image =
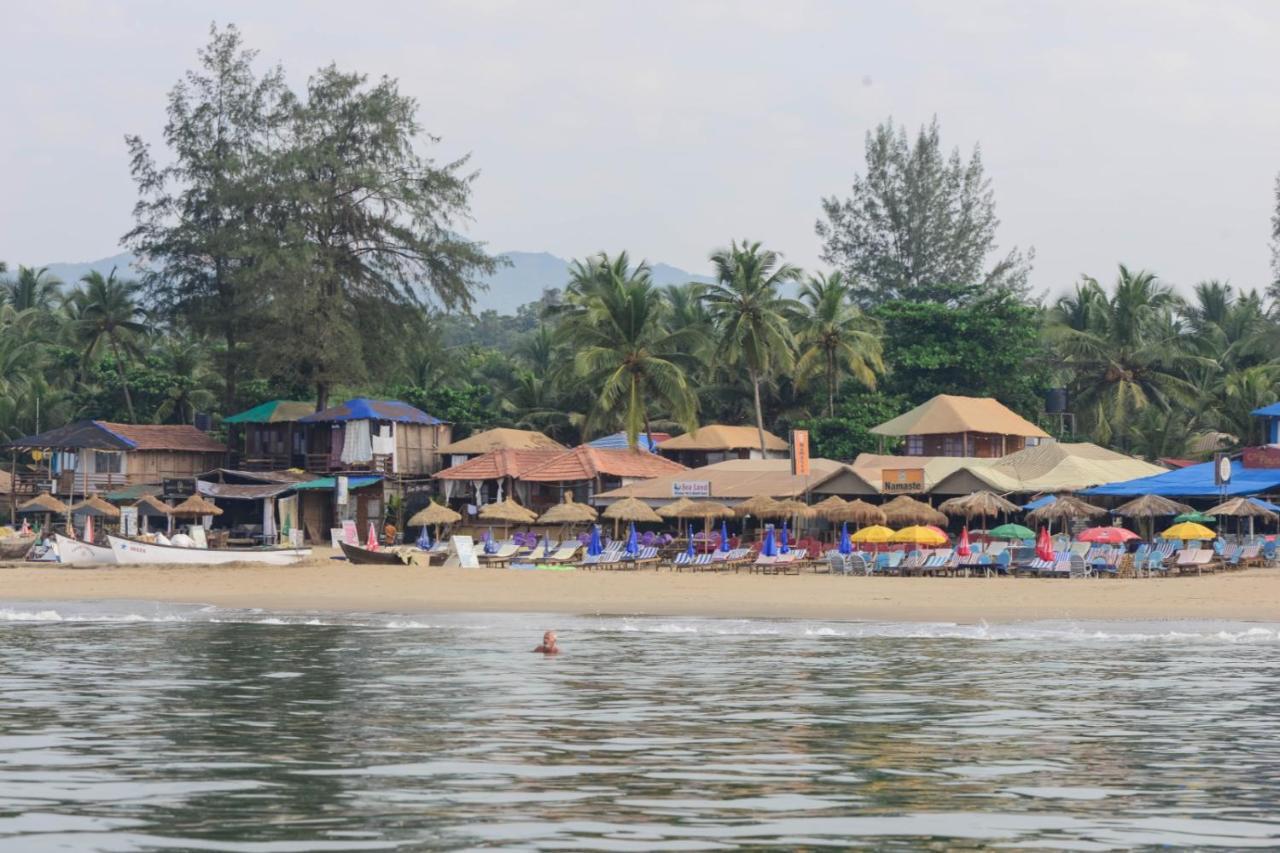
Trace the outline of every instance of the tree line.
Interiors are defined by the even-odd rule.
[[[714,281],[657,287],[645,262],[623,251],[575,260],[569,276],[511,314],[469,311],[481,280],[501,262],[462,234],[474,175],[465,159],[439,164],[424,154],[438,140],[419,125],[418,106],[395,82],[322,67],[295,93],[279,67],[259,73],[236,28],[214,28],[197,64],[170,92],[162,149],[136,136],[126,140],[138,191],[135,224],[122,242],[144,260],[142,268],[60,283],[38,268],[0,269],[0,431],[6,438],[87,416],[141,422],[191,422],[198,411],[224,416],[274,398],[309,399],[322,407],[339,394],[401,398],[458,425],[458,433],[502,425],[541,430],[569,444],[621,429],[631,438],[715,422],[752,424],[759,432],[809,428],[817,454],[845,459],[879,445],[867,429],[938,393],[996,397],[1047,429],[1154,459],[1261,440],[1249,410],[1280,399],[1280,284],[1260,291],[1217,281],[1200,282],[1185,299],[1152,272],[1121,266],[1114,275],[1083,279],[1059,300],[1038,299],[1027,288],[1033,252],[998,247],[995,196],[978,150],[946,150],[936,120],[912,135],[889,119],[867,135],[864,168],[844,194],[821,199],[816,229],[827,270],[802,271],[761,240],[731,238],[708,253]],[[1044,393],[1066,387],[1075,422],[1043,419]],[[1280,247],[1280,187],[1277,183],[1276,245]]]

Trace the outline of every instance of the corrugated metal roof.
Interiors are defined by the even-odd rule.
[[[298,490],[331,490],[336,488],[336,477],[325,477],[294,484],[291,487]],[[383,478],[379,475],[371,476],[352,476],[348,478],[348,488],[353,490],[363,488],[380,482]]]

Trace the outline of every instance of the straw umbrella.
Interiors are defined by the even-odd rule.
[[[37,513],[44,513],[44,529],[48,528],[51,523],[51,516],[55,514],[64,515],[69,514],[69,507],[65,504],[47,492],[42,492],[36,496],[22,503],[15,509],[18,514]]]
[[[759,494],[737,505],[733,508],[736,515],[740,517],[753,516],[760,518],[777,517],[785,513],[780,511],[779,502],[767,495]]]
[[[1054,501],[1028,513],[1026,519],[1034,524],[1045,522],[1051,526],[1053,521],[1062,521],[1066,523],[1076,519],[1089,519],[1107,516],[1107,510],[1090,504],[1083,500],[1072,495],[1058,495]]]
[[[705,532],[708,540],[710,540],[711,526],[712,519],[720,519],[733,517],[735,513],[733,509],[724,504],[712,501],[691,502],[689,507],[682,509],[678,517],[686,519],[704,519]]]
[[[828,521],[842,521],[844,511],[848,508],[849,504],[837,495],[832,495],[811,507],[815,515]]]
[[[926,503],[917,500],[907,495],[900,495],[881,507],[887,522],[896,525],[944,525],[948,522],[946,515]]]
[[[1154,538],[1154,517],[1173,516],[1192,510],[1190,506],[1180,503],[1158,495],[1148,494],[1130,501],[1112,510],[1114,514],[1129,518],[1146,518],[1148,522],[1147,538]]]
[[[605,518],[614,520],[614,538],[618,536],[618,524],[623,521],[637,523],[662,523],[663,519],[649,505],[634,497],[627,497],[615,502],[605,509],[601,515]]]
[[[681,512],[694,505],[693,501],[686,497],[682,497],[676,500],[657,508],[656,513],[661,517],[665,519],[675,519],[677,522],[677,532],[683,539],[683,526]]]
[[[566,492],[562,503],[554,505],[540,516],[539,523],[544,525],[557,524],[561,525],[561,533],[559,539],[563,540],[565,528],[570,525],[581,524],[589,524],[595,521],[598,514],[596,510],[589,505],[575,502],[571,492]]]
[[[537,519],[537,514],[517,503],[513,498],[509,497],[502,501],[485,505],[479,510],[478,517],[483,520],[501,522],[503,525],[505,538],[507,527],[512,524],[533,524]]]
[[[165,516],[167,522],[167,526],[171,526],[173,514],[173,508],[156,497],[151,495],[143,495],[132,505],[138,512],[140,518],[153,515]]]
[[[436,540],[439,540],[441,526],[456,523],[462,519],[461,514],[444,505],[432,502],[409,518],[408,526],[424,527],[431,526],[435,527]]]
[[[884,512],[880,507],[860,499],[856,499],[847,503],[840,513],[831,518],[832,521],[845,521],[859,525],[884,525],[887,520]]]
[[[98,517],[119,518],[120,512],[118,508],[94,494],[69,508],[69,513],[73,515],[90,515]]]
[[[1212,516],[1227,516],[1241,518],[1249,517],[1249,536],[1254,536],[1254,518],[1280,519],[1280,515],[1259,505],[1248,498],[1239,497],[1227,501],[1208,510],[1206,514]]]
[[[978,491],[965,496],[948,499],[939,505],[939,510],[948,515],[964,517],[966,530],[970,527],[974,516],[991,517],[1016,512],[1021,508],[1004,498],[989,491]]]

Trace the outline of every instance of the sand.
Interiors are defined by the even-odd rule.
[[[1213,575],[1129,580],[1092,579],[930,578],[845,577],[825,575],[775,576],[706,573],[502,570],[349,565],[320,555],[297,567],[117,567],[82,569],[30,564],[0,568],[0,602],[79,600],[138,600],[280,610],[421,613],[447,611],[796,618],[835,620],[928,621],[967,623],[1057,619],[1094,620],[1198,619],[1280,621],[1280,569],[1258,569]]]

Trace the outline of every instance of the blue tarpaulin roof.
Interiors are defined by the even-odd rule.
[[[1265,493],[1280,493],[1280,469],[1245,468],[1238,459],[1231,462],[1232,472],[1230,483],[1222,487],[1216,485],[1212,461],[1153,476],[1108,484],[1084,490],[1080,494],[1126,496],[1153,494],[1168,497],[1206,497],[1251,495]]]
[[[303,423],[342,422],[357,420],[373,420],[430,425],[438,425],[444,422],[402,401],[376,400],[365,398],[355,398],[346,402],[306,416],[298,420]]]
[[[1264,509],[1274,512],[1280,512],[1280,506],[1265,500],[1258,498],[1249,498],[1250,502]]]
[[[324,477],[295,484],[291,487],[298,490],[331,490],[336,488],[336,477]],[[353,476],[348,478],[348,488],[352,490],[359,489],[381,481],[382,477],[378,476]]]
[[[1047,495],[1023,505],[1022,509],[1030,511],[1043,507],[1056,501],[1056,496],[1052,495]]]
[[[613,434],[590,441],[588,446],[603,449],[625,449],[629,447],[625,431]],[[647,434],[641,433],[638,437],[638,446],[655,453],[658,442],[650,443]]]
[[[1250,415],[1261,416],[1280,417],[1280,401],[1251,411]]]

